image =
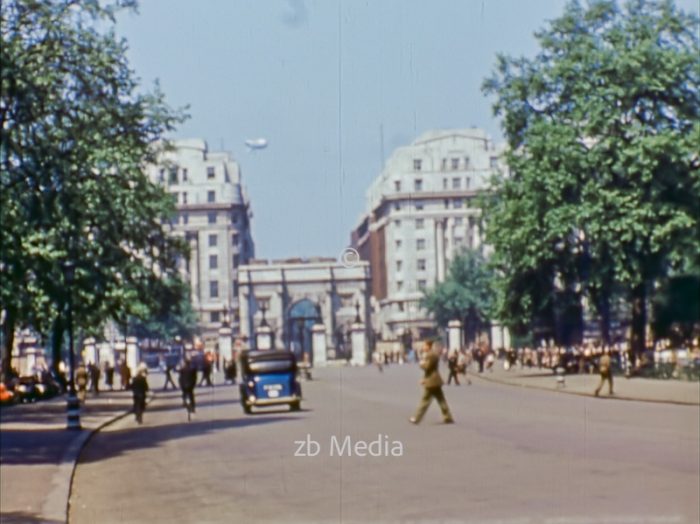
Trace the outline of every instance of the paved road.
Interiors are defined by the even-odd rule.
[[[243,416],[234,387],[198,389],[200,406],[195,420],[189,424],[174,392],[154,400],[140,428],[129,417],[95,436],[88,445],[76,470],[71,501],[70,523],[115,522],[385,522],[590,523],[698,522],[700,482],[699,411],[697,407],[587,398],[476,381],[470,386],[445,388],[457,424],[444,426],[434,404],[419,427],[407,422],[419,398],[416,366],[392,366],[381,375],[375,368],[329,368],[315,372],[317,380],[303,384],[305,400],[301,414],[282,411]],[[331,456],[330,440],[333,436],[371,442],[380,434],[384,440],[402,442],[402,457],[338,456]],[[316,457],[294,457],[298,442],[309,436],[321,446]]]

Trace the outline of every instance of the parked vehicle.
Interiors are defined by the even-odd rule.
[[[0,382],[0,404],[5,405],[14,403],[16,399],[14,392],[7,387],[5,383]]]
[[[280,405],[288,404],[292,411],[299,411],[302,396],[301,387],[297,375],[298,368],[295,356],[292,352],[284,351],[247,351],[241,355],[241,368],[242,380],[239,387],[242,407],[246,414],[250,414],[253,407]]]
[[[36,387],[36,380],[34,376],[24,376],[19,378],[14,388],[14,392],[17,398],[17,401],[21,403],[30,402],[35,402],[40,397],[40,393]]]

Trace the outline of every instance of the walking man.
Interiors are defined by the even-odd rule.
[[[450,385],[453,379],[458,387],[460,385],[458,377],[458,353],[455,349],[450,355],[448,359],[448,368],[449,372],[447,384]]]
[[[169,385],[172,385],[172,388],[176,390],[178,389],[173,379],[172,374],[173,369],[174,371],[174,366],[170,362],[166,362],[165,379],[166,379],[163,388],[164,391],[167,390]]]
[[[131,384],[133,397],[133,407],[137,423],[142,424],[143,420],[143,416],[146,406],[146,395],[149,389],[147,378],[147,367],[144,363],[140,363],[136,375],[133,379]]]
[[[613,396],[613,383],[610,352],[608,347],[605,347],[599,361],[600,382],[595,391],[595,395],[597,398],[606,380],[609,384],[609,395]]]
[[[80,404],[85,404],[87,388],[88,384],[88,373],[84,364],[81,363],[76,370],[74,380],[78,390],[77,394]]]
[[[195,404],[194,389],[196,385],[197,371],[191,364],[190,359],[185,359],[184,363],[180,369],[179,378],[180,387],[182,392],[183,406],[188,407],[188,402],[193,413],[195,410]]]
[[[412,423],[418,424],[427,410],[431,402],[432,398],[436,399],[442,411],[443,419],[445,423],[452,423],[454,422],[442,390],[442,386],[443,382],[438,370],[439,360],[439,356],[432,351],[432,341],[425,341],[422,350],[422,359],[419,366],[424,370],[424,376],[421,382],[423,389],[423,395],[418,407],[415,415],[408,420]]]

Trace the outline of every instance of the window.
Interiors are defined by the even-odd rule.
[[[444,190],[448,189],[448,180],[447,178],[443,178],[443,188]]]
[[[183,192],[182,195],[182,202],[183,204],[187,204],[188,202],[188,196],[187,192]]]
[[[234,246],[237,246],[239,242],[239,235],[238,233],[234,233],[231,238],[233,247]]]
[[[463,218],[461,217],[456,217],[455,220],[455,225],[459,226],[463,224]]]
[[[213,280],[209,282],[209,294],[210,298],[218,298],[219,294],[219,290],[218,281],[214,280]]]
[[[422,279],[420,280],[418,280],[418,289],[422,290],[426,289],[427,285],[427,281]]]
[[[187,213],[184,213],[182,216],[182,223],[186,225],[187,223],[188,225],[189,218]]]
[[[209,166],[211,167],[207,167],[207,179],[211,180],[215,178],[215,167],[213,167]]]
[[[456,177],[452,179],[452,189],[461,189],[461,178],[457,177]]]
[[[459,168],[459,158],[452,158],[451,161],[451,166],[452,170],[458,170]]]
[[[397,260],[396,263],[396,268],[397,272],[402,270],[402,262],[401,260]]]
[[[402,241],[400,240],[396,240],[395,242],[396,248],[401,248],[402,244]]]
[[[424,210],[424,203],[420,202],[417,202],[415,205],[415,209],[418,211],[420,211]]]
[[[218,239],[218,235],[216,234],[210,234],[208,237],[208,243],[209,247],[213,247],[217,246]]]
[[[177,184],[178,180],[178,171],[177,167],[171,168],[169,174],[169,183],[172,184]]]
[[[171,192],[170,195],[172,199],[173,203],[177,204],[178,202],[178,193],[176,192]]]
[[[470,164],[470,160],[468,156],[464,157],[464,165],[465,169],[468,169]]]
[[[414,159],[413,162],[413,166],[415,171],[421,171],[422,165],[422,160],[420,159]]]
[[[450,200],[446,199],[444,201],[444,207],[445,209],[449,209],[449,201]]]
[[[401,208],[400,202],[395,202],[394,205],[394,209],[395,211],[399,211]]]
[[[400,292],[401,291],[402,291],[403,286],[403,282],[401,281],[397,281],[396,284],[396,290]]]
[[[220,312],[211,312],[210,315],[210,320],[212,323],[216,323],[220,322]]]
[[[466,177],[465,181],[466,183],[466,189],[469,189],[470,187],[470,177]]]
[[[456,209],[462,208],[462,203],[463,203],[462,199],[455,199],[453,202],[453,207]]]
[[[415,220],[415,228],[418,229],[423,229],[424,227],[424,220],[423,218],[419,218]]]
[[[165,169],[160,169],[159,173],[159,177],[158,179],[160,183],[163,183],[165,180]]]
[[[207,194],[207,199],[208,203],[214,203],[215,201],[215,191],[208,191]]]
[[[218,269],[218,255],[210,255],[209,258],[209,269]]]
[[[183,181],[187,181],[188,179],[188,170],[187,168],[183,168],[182,173],[182,179]]]
[[[240,263],[240,259],[239,255],[234,255],[233,258],[233,267],[236,268],[238,267]]]
[[[420,271],[422,271],[426,269],[426,259],[417,259],[417,269]]]
[[[498,157],[492,157],[494,156],[490,157],[490,166],[491,168],[495,168],[498,167]]]
[[[414,187],[415,191],[422,191],[422,179],[416,179],[414,182]]]
[[[238,223],[238,215],[234,213],[231,216],[231,223],[235,225]]]
[[[208,223],[211,224],[215,224],[217,220],[217,213],[215,212],[209,212],[208,215]]]
[[[443,158],[442,161],[441,165],[441,169],[442,171],[446,171],[447,169],[447,158]]]
[[[404,312],[404,303],[402,302],[397,302],[397,304],[399,312]]]
[[[395,181],[394,184],[395,190],[396,192],[400,192],[401,190],[401,182],[399,181]]]
[[[425,239],[417,239],[416,242],[416,249],[419,250],[424,250],[425,248]]]

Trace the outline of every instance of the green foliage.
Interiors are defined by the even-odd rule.
[[[467,316],[472,316],[481,323],[488,321],[492,311],[494,300],[494,295],[492,287],[493,274],[480,252],[471,250],[465,250],[456,256],[451,263],[446,279],[434,288],[425,291],[422,306],[430,312],[441,327],[446,327],[450,320],[464,320]]]
[[[677,9],[671,1],[634,0],[620,8],[615,1],[591,1],[586,9],[576,2],[568,4],[563,15],[536,34],[541,50],[533,59],[499,56],[495,74],[484,82],[484,92],[495,96],[494,114],[501,116],[509,147],[507,158],[510,172],[494,180],[494,191],[486,207],[487,241],[496,249],[493,260],[499,272],[499,314],[514,326],[530,326],[534,317],[552,307],[556,288],[587,297],[602,315],[616,288],[624,290],[631,298],[642,300],[651,283],[698,264],[700,257],[700,162],[697,146],[700,140],[700,50],[697,33],[698,19]]]
[[[0,220],[3,226],[0,230],[0,303],[5,313],[4,332],[18,325],[31,325],[41,333],[64,328],[61,318],[70,297],[76,326],[90,332],[109,318],[125,319],[127,315],[155,309],[156,291],[177,281],[176,260],[185,253],[184,243],[168,235],[164,224],[174,211],[172,199],[145,176],[143,166],[158,154],[152,144],[183,118],[167,107],[157,87],[154,93],[141,93],[126,60],[126,43],[116,37],[111,27],[116,9],[135,6],[130,0],[112,2],[53,0],[9,0],[1,3],[1,23],[0,176]],[[67,282],[64,268],[67,261],[75,263],[74,283]]]

